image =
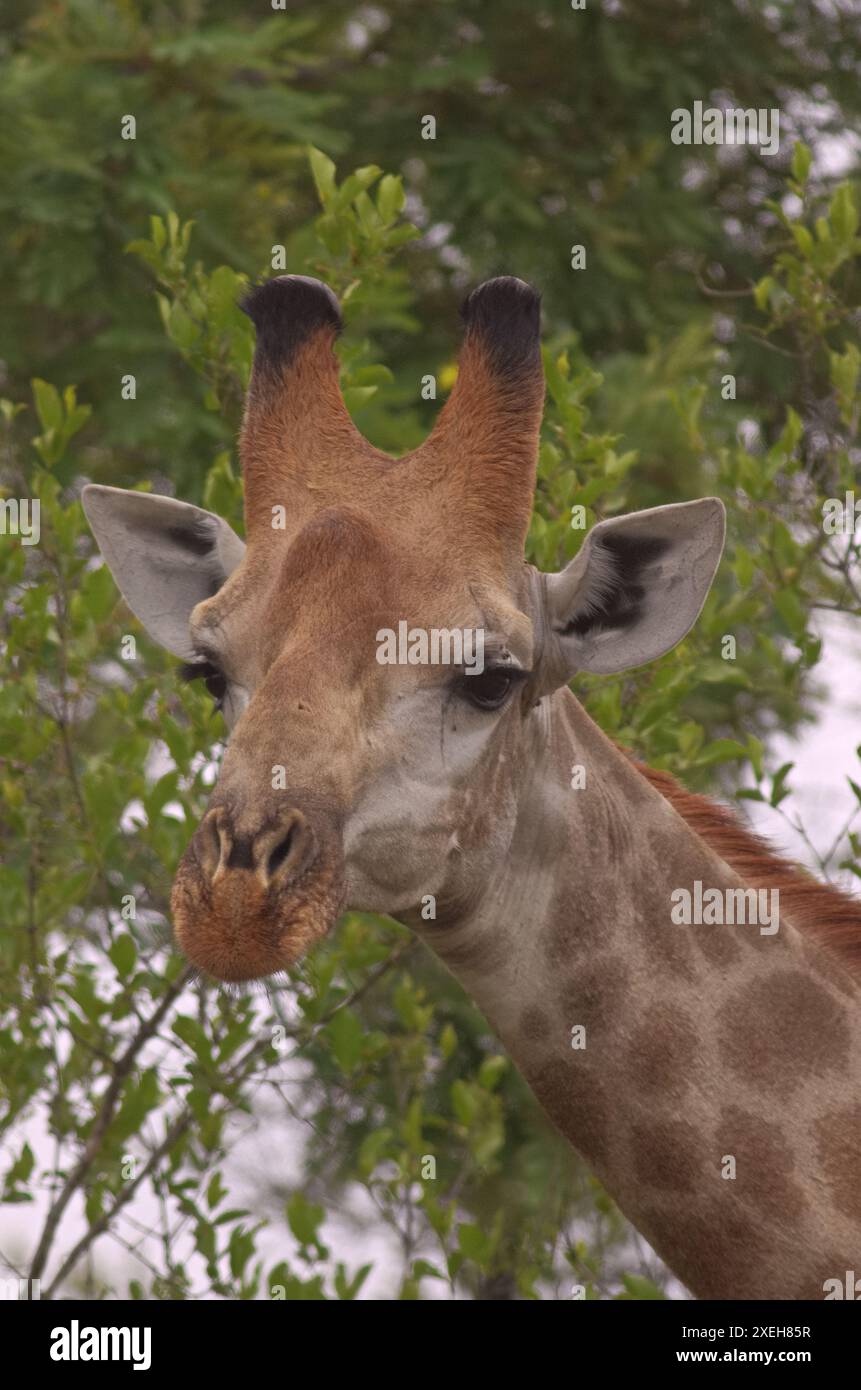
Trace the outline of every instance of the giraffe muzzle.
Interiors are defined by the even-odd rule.
[[[274,974],[293,964],[334,922],[340,909],[343,886],[343,858],[339,839],[328,824],[317,822],[298,807],[282,808],[256,829],[238,828],[228,805],[220,804],[207,811],[179,866],[172,893],[172,906],[177,943],[191,962],[208,975],[227,982],[247,981]]]

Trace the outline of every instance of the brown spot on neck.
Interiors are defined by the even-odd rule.
[[[833,1112],[822,1119],[817,1126],[817,1131],[821,1161],[836,1203],[841,1211],[854,1222],[861,1223],[861,1101]]]
[[[800,1186],[793,1179],[795,1170],[789,1138],[779,1125],[733,1105],[720,1115],[713,1148],[718,1156],[730,1155],[736,1160],[735,1178],[725,1180],[738,1199],[751,1205],[752,1209],[776,1219],[799,1221],[805,1212],[806,1198]]]
[[[754,1089],[786,1097],[810,1077],[821,1077],[849,1063],[851,1034],[846,1011],[824,986],[795,969],[781,969],[757,977],[724,1006],[718,1014],[720,1054],[728,1067]]]

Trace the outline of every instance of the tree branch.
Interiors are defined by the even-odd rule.
[[[173,1003],[195,974],[191,967],[186,967],[169,988],[151,1018],[142,1024],[116,1063],[111,1080],[103,1096],[91,1134],[81,1157],[69,1175],[48,1213],[39,1243],[34,1255],[30,1271],[30,1279],[41,1279],[56,1232],[69,1201],[83,1182],[97,1155],[102,1141],[114,1117],[122,1089],[143,1046],[157,1031]]]

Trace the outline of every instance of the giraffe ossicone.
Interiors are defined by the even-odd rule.
[[[231,732],[212,799],[176,874],[172,902],[177,942],[192,962],[218,979],[241,982],[285,969],[330,930],[344,908],[387,913],[412,927],[461,981],[495,1028],[548,1114],[675,1273],[700,1297],[825,1297],[826,1283],[861,1265],[860,905],[780,861],[718,806],[686,793],[665,774],[641,768],[589,720],[567,684],[580,671],[615,673],[649,662],[678,644],[699,616],[723,550],[724,505],[712,497],[602,520],[560,574],[543,575],[524,562],[544,394],[537,292],[508,276],[482,284],[466,301],[458,379],[426,442],[400,459],[379,452],[355,428],[341,396],[333,344],[342,320],[332,291],[307,277],[283,276],[252,289],[245,303],[258,335],[240,445],[245,499],[246,543],[219,518],[176,499],[89,485],[82,499],[95,536],[127,603],[152,636],[207,680]],[[780,932],[764,935],[736,922],[689,929],[671,920],[672,894],[699,885],[726,895],[780,890]],[[378,661],[379,633],[405,624],[426,631],[483,633],[482,671],[449,661]]]

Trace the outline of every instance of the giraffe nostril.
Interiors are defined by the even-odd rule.
[[[225,814],[222,808],[210,810],[202,821],[195,838],[195,844],[199,866],[208,882],[212,882],[220,866],[226,861],[232,850],[232,841]]]
[[[283,812],[265,829],[253,835],[235,833],[229,814],[223,806],[210,811],[201,823],[194,842],[198,864],[206,881],[214,887],[224,875],[237,870],[254,871],[265,889],[277,882],[284,887],[299,876],[315,856],[316,839],[304,815],[296,809]]]
[[[270,853],[267,863],[267,875],[270,880],[275,878],[282,866],[287,860],[296,844],[298,836],[298,826],[294,823],[288,830],[286,834]]]
[[[283,886],[296,879],[313,858],[315,841],[310,825],[302,813],[294,809],[283,814],[278,824],[258,836],[254,843],[253,851],[258,873],[267,887],[276,882]]]

